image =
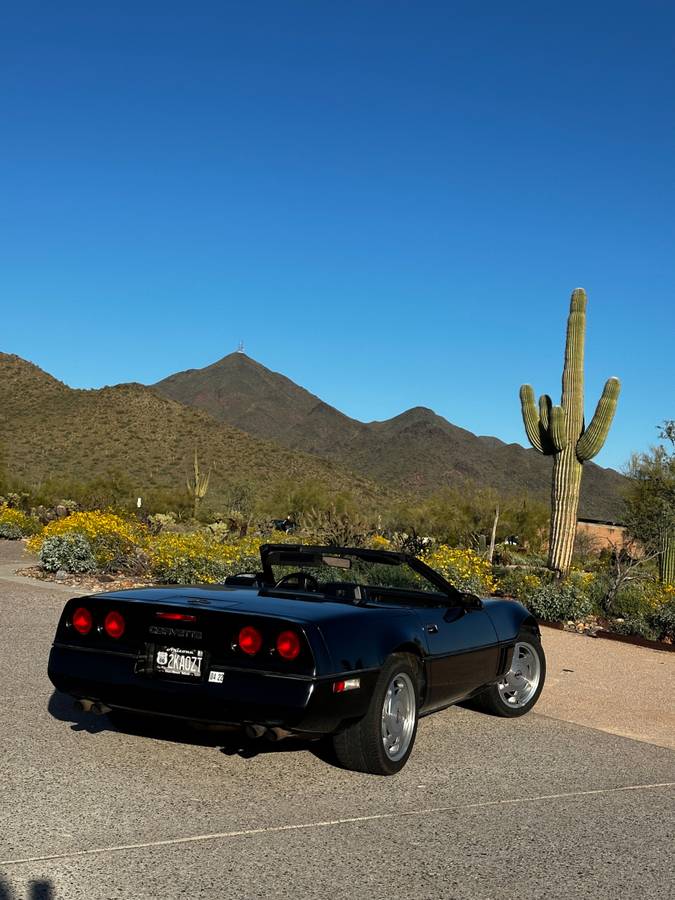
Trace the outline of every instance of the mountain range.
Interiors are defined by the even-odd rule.
[[[176,373],[149,387],[134,383],[93,390],[72,389],[23,359],[0,353],[0,439],[7,469],[23,480],[38,481],[50,475],[93,476],[112,470],[127,472],[140,485],[183,485],[195,448],[206,465],[213,463],[212,490],[216,497],[237,480],[268,484],[285,479],[320,481],[336,490],[350,491],[358,499],[379,503],[396,496],[427,494],[444,485],[458,487],[469,481],[510,495],[526,493],[547,501],[550,494],[551,460],[517,444],[506,444],[494,437],[478,436],[453,424],[425,407],[414,407],[389,420],[366,423],[348,417],[281,374],[275,373],[239,351],[203,368]],[[590,518],[615,520],[620,516],[623,475],[589,462],[584,468],[580,514]]]
[[[549,500],[552,460],[518,444],[506,444],[494,437],[478,436],[451,423],[426,407],[414,407],[389,420],[365,423],[352,419],[280,374],[274,373],[243,353],[235,352],[207,367],[176,373],[152,386],[162,396],[205,411],[214,418],[291,449],[308,452],[386,485],[397,485],[408,493],[428,493],[441,486],[457,486],[468,480],[506,494],[528,493]],[[620,510],[619,492],[624,479],[618,472],[591,464],[585,465],[580,511],[585,517],[615,519]],[[519,414],[516,399],[513,414]]]

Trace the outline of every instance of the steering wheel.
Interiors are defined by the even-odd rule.
[[[286,588],[290,587],[305,591],[310,591],[319,592],[319,583],[315,577],[307,573],[299,571],[299,572],[290,573],[285,575],[275,584],[275,588]]]

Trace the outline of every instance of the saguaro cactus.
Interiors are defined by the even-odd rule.
[[[533,387],[527,384],[521,387],[520,392],[523,419],[528,438],[533,447],[540,452],[554,457],[552,487],[552,511],[549,544],[549,567],[562,576],[569,571],[576,532],[577,516],[583,463],[595,456],[603,446],[616,409],[620,388],[620,381],[614,377],[608,379],[590,425],[586,429],[584,421],[584,356],[586,293],[583,289],[575,289],[571,296],[562,384],[561,405],[553,405],[550,396],[543,394],[536,409]]]
[[[671,513],[670,520],[663,529],[662,536],[662,549],[659,559],[659,578],[662,583],[675,584],[675,529],[673,525],[673,492],[671,479],[670,502]],[[674,450],[670,454],[666,455],[664,468],[675,474],[675,420],[665,420],[659,428],[659,437],[663,440],[669,440]]]
[[[205,474],[200,472],[197,453],[195,449],[194,458],[194,475],[192,479],[188,479],[186,483],[187,490],[189,495],[193,501],[193,517],[197,518],[198,505],[205,496],[208,490],[210,475],[210,471]]]

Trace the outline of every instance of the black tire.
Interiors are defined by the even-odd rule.
[[[504,684],[505,678],[514,671],[515,655],[511,668],[505,677],[475,698],[475,706],[484,711],[497,716],[513,718],[524,715],[532,709],[537,702],[544,686],[546,674],[546,662],[545,655],[538,636],[529,631],[522,631],[516,639],[516,648],[523,645],[531,650],[536,656],[539,665],[538,682],[536,688],[524,703],[518,705],[505,699],[504,690],[500,690],[500,685]]]
[[[347,769],[380,775],[394,775],[404,767],[413,749],[417,730],[420,693],[420,664],[415,656],[398,652],[387,659],[378,678],[365,716],[332,737],[332,741],[335,754],[340,765]],[[408,693],[411,685],[414,696],[414,721],[405,752],[398,758],[393,758],[386,752],[382,731],[383,708],[389,687],[400,676],[399,683],[405,686]]]

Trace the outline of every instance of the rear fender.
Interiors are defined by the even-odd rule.
[[[383,610],[364,621],[359,621],[359,628],[355,631],[355,624],[352,620],[344,619],[329,623],[322,623],[321,628],[322,634],[330,655],[333,673],[338,673],[381,668],[387,658],[394,652],[406,652],[416,654],[422,659],[426,652],[419,623],[414,615],[406,611],[399,614],[392,614],[391,610]]]

